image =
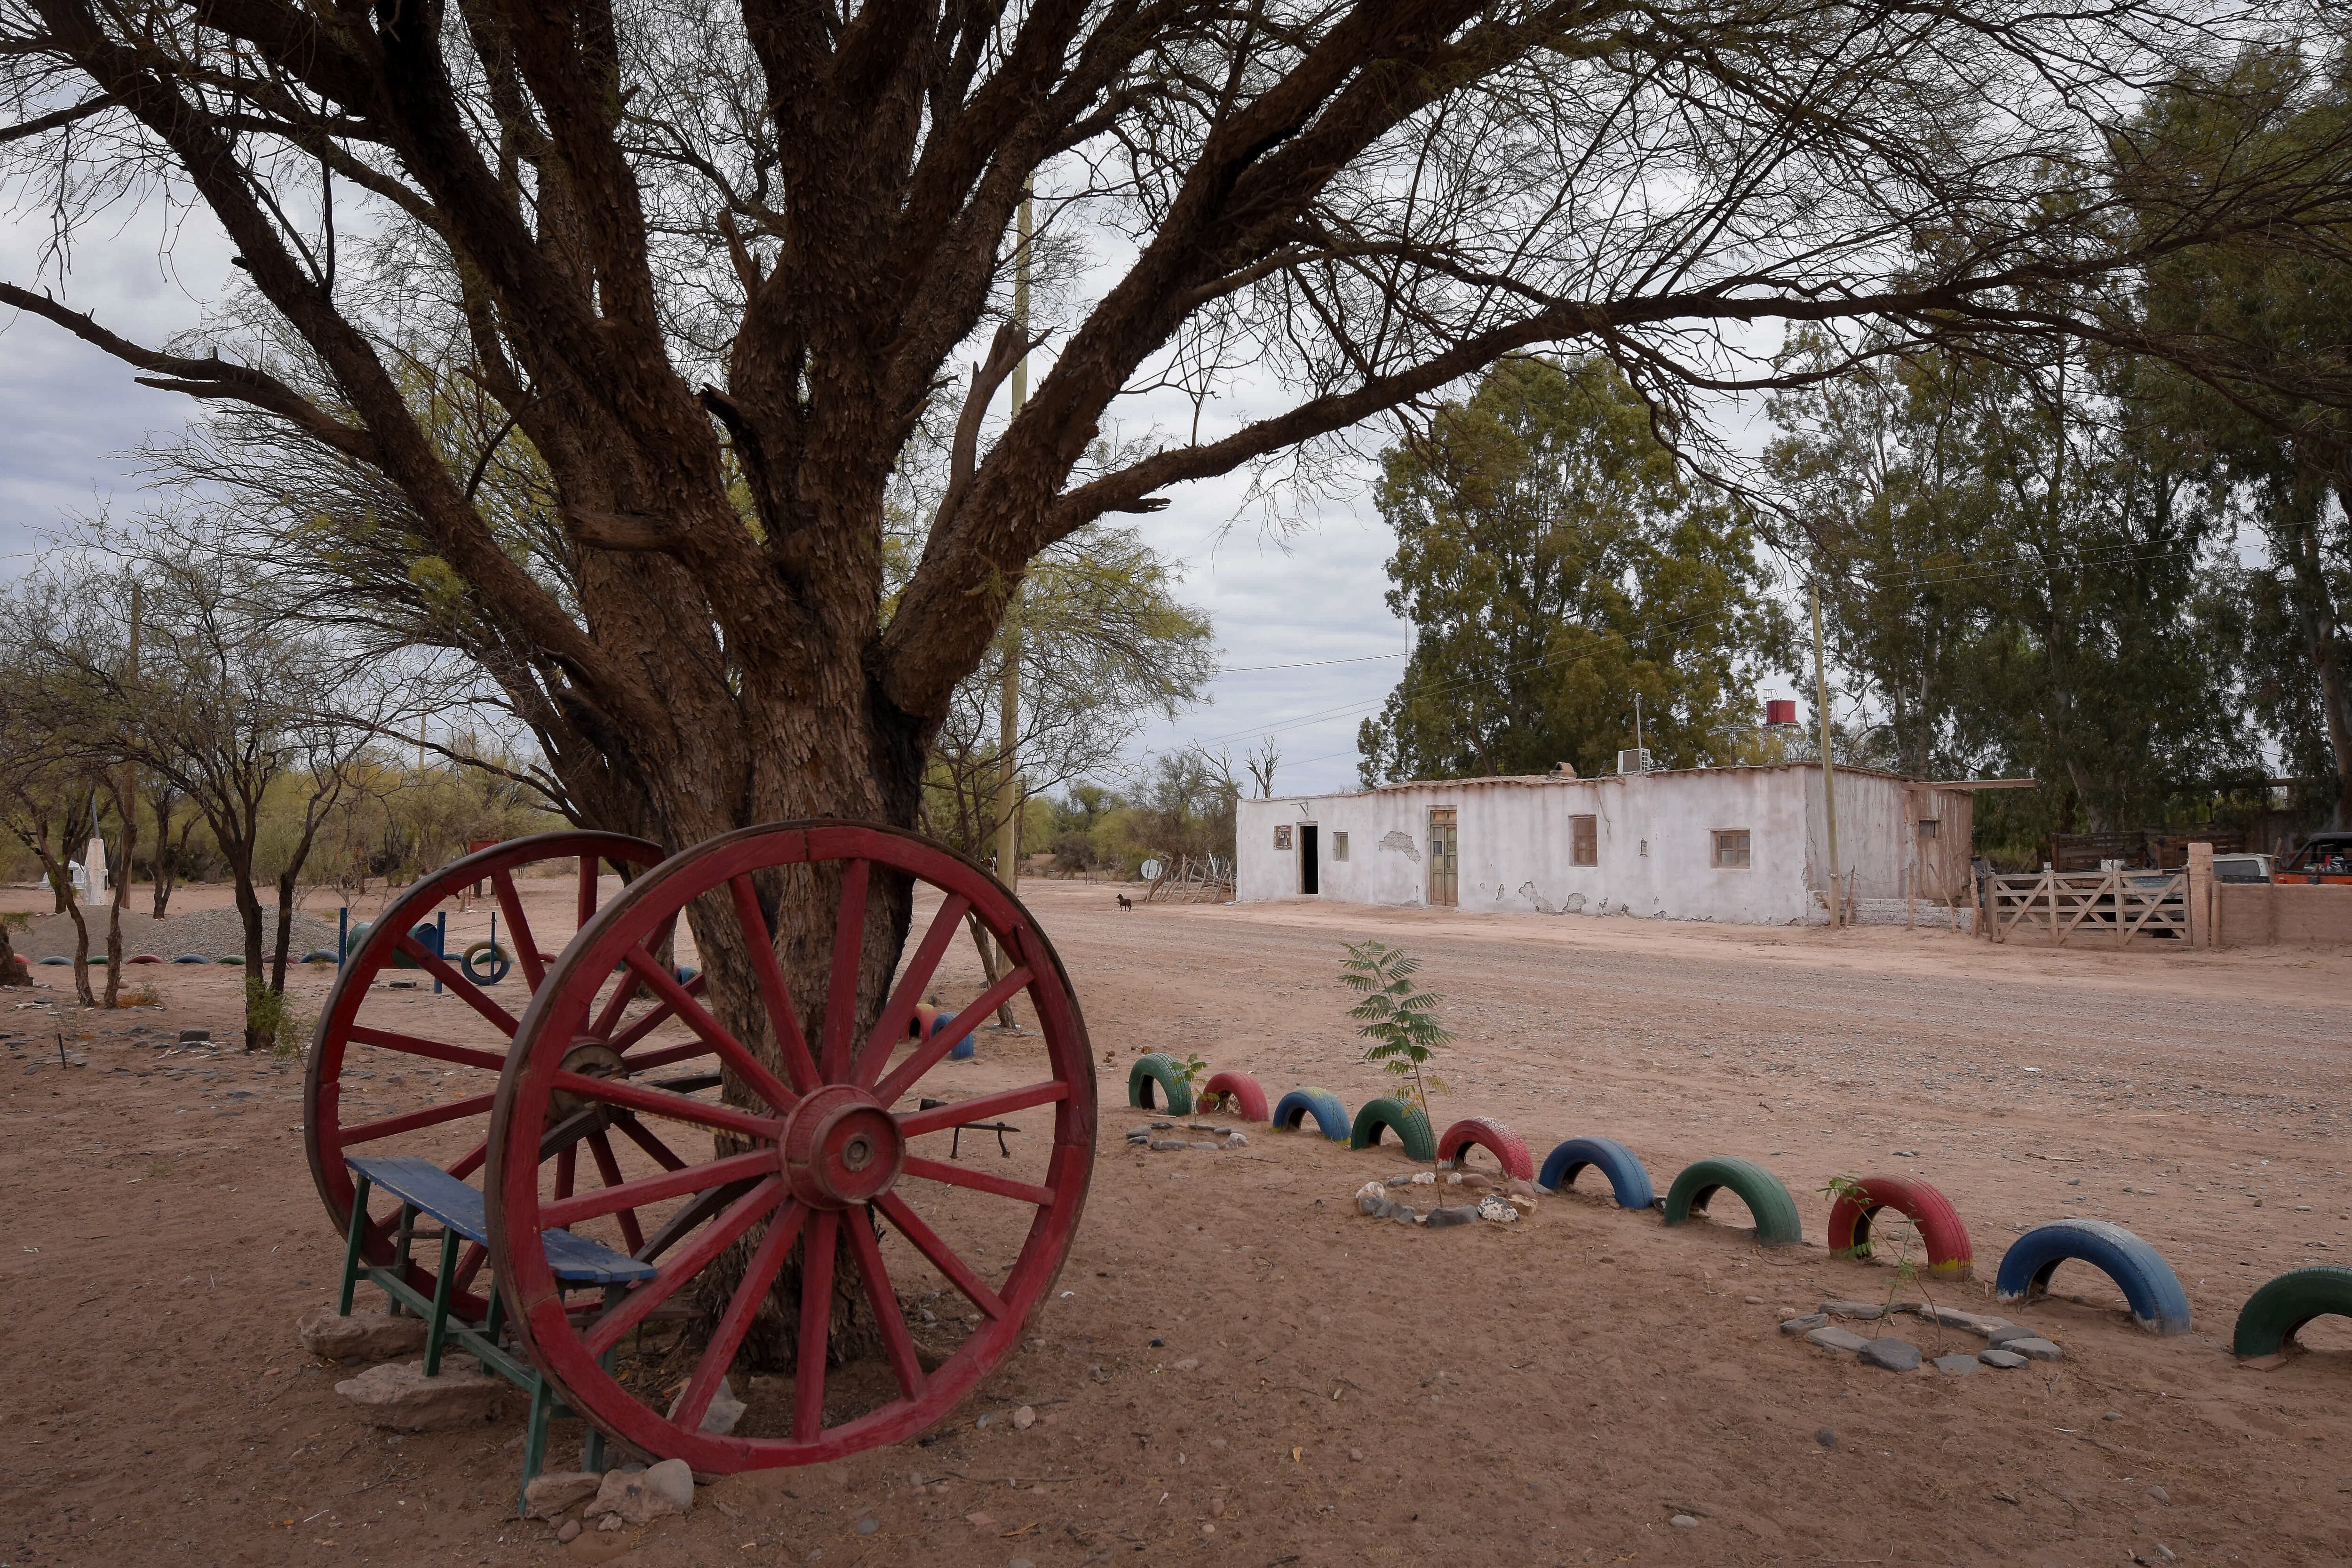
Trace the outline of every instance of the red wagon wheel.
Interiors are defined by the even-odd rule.
[[[581,862],[571,911],[584,927],[598,909],[601,873],[608,864],[633,873],[662,859],[657,844],[611,833],[565,831],[519,838],[461,858],[420,881],[381,914],[359,948],[348,955],[317,1027],[308,1066],[304,1132],[314,1183],[339,1232],[347,1233],[353,1187],[343,1156],[353,1150],[428,1156],[464,1180],[486,1162],[494,1086],[457,1085],[458,1093],[419,1110],[345,1120],[344,1103],[360,1047],[373,1047],[372,1070],[502,1069],[521,1012],[495,994],[513,985],[483,987],[410,934],[460,889],[486,882],[500,913],[500,943],[513,951],[521,989],[537,994],[562,944],[533,927],[515,884],[525,867],[576,858]],[[612,980],[575,1055],[594,1058],[597,1069],[631,1072],[709,1053],[703,1045],[629,1052],[672,1018],[675,1005],[652,996],[634,972]],[[551,1135],[545,1152],[569,1191],[583,1146],[602,1180],[620,1181],[612,1144],[614,1131],[634,1142],[645,1130],[625,1113],[578,1118]],[[406,1007],[371,989],[399,958],[425,979],[438,979],[466,1009],[457,1020],[419,1026]],[[457,1262],[456,1309],[478,1320],[488,1301],[470,1286],[486,1260],[485,1249],[468,1245]],[[362,1254],[371,1264],[389,1266],[397,1249],[397,1208],[372,1223]],[[407,1278],[422,1294],[431,1295],[435,1279],[425,1261],[413,1258]],[[633,1016],[628,1008],[646,1000],[652,1006]]]
[[[500,1083],[488,1158],[490,1255],[520,1339],[564,1400],[613,1438],[711,1473],[817,1462],[912,1436],[938,1423],[1016,1343],[1024,1322],[1050,1290],[1072,1242],[1093,1165],[1096,1086],[1083,1022],[1057,956],[1028,911],[979,866],[939,846],[895,830],[841,823],[792,823],[742,830],[679,854],[616,898],[566,952],[534,1000]],[[727,1102],[584,1075],[565,1068],[570,1043],[593,1012],[594,983],[618,962],[640,968],[719,1058],[733,1092]],[[700,1007],[688,1005],[641,957],[646,938],[708,895],[704,917],[739,921],[782,1067],[772,1067]],[[570,1098],[677,1124],[674,1143],[698,1156],[603,1189],[558,1197],[529,1152]],[[811,1041],[794,1012],[755,877],[776,868],[835,867],[842,881],[821,1035]],[[556,1226],[594,1235],[623,1205],[660,1215],[677,1241],[655,1277],[588,1309],[563,1300],[538,1237]],[[802,1265],[799,1319],[768,1332],[797,1347],[790,1384],[738,1374],[731,1386],[753,1401],[737,1431],[705,1431],[705,1416],[778,1279],[796,1253]],[[968,915],[975,915],[1014,963],[929,1038],[909,1041],[908,1025]],[[938,1074],[991,1072],[1015,1081],[945,1105],[917,1093],[973,1026],[1025,991],[1040,1028],[1042,1062],[1010,1047]],[[855,1026],[865,923],[877,873],[913,882],[913,923],[902,965],[870,1029]],[[828,1372],[838,1254],[846,1249],[877,1322],[882,1356]],[[1052,1137],[1034,1116],[1004,1157],[992,1147],[950,1161],[951,1129],[1050,1109]],[[927,1300],[976,1326],[955,1345]]]

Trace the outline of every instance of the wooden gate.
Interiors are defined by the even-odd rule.
[[[2138,937],[2189,942],[2187,871],[2112,870],[2074,873],[2047,870],[2035,874],[1989,877],[1984,883],[1990,939],[2006,942],[2014,931],[2045,933],[2053,945],[2063,945],[2074,935],[2109,937],[2121,946]]]

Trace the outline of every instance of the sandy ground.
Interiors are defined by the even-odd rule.
[[[291,1325],[331,1291],[340,1252],[302,1165],[299,1067],[163,1056],[128,1028],[229,1027],[236,972],[149,968],[166,1005],[117,1016],[0,1007],[8,1049],[0,1125],[5,1422],[16,1458],[0,1488],[0,1563],[2337,1563],[2352,1556],[2352,1477],[2334,1446],[2351,1436],[2352,1325],[2327,1320],[2284,1368],[2245,1371],[2227,1352],[2236,1307],[2265,1278],[2352,1249],[2344,1121],[2352,959],[2313,953],[2060,953],[1896,931],[1756,931],[1295,905],[1117,910],[1108,889],[1024,886],[1070,967],[1101,1060],[1104,1142],[1078,1242],[1032,1338],[931,1440],[707,1488],[692,1516],[570,1548],[509,1515],[521,1425],[393,1439],[354,1420]],[[1335,974],[1339,941],[1372,935],[1422,952],[1454,1028],[1437,1117],[1497,1116],[1538,1152],[1579,1132],[1613,1135],[1640,1152],[1660,1188],[1691,1158],[1737,1153],[1780,1173],[1807,1215],[1804,1248],[1759,1250],[1731,1202],[1712,1224],[1674,1230],[1584,1193],[1551,1199],[1526,1224],[1427,1233],[1356,1217],[1348,1197],[1363,1179],[1408,1170],[1402,1155],[1262,1132],[1246,1152],[1134,1154],[1120,1141],[1126,1063],[1154,1048],[1254,1072],[1271,1093],[1315,1082],[1357,1105],[1382,1085],[1358,1057]],[[1883,1294],[1889,1270],[1826,1257],[1824,1181],[1893,1173],[1937,1183],[1969,1223],[1979,1279],[1937,1297],[1985,1310],[2001,1247],[2026,1226],[2069,1214],[2115,1219],[2161,1248],[2189,1289],[2197,1331],[2162,1341],[2131,1328],[2104,1277],[2068,1264],[2053,1300],[2017,1314],[2065,1344],[2064,1363],[1958,1379],[1876,1372],[1785,1340],[1776,1321],[1826,1298]],[[962,1082],[979,1089],[1034,1077],[1034,1040],[987,1037]],[[467,1085],[386,1071],[365,1096],[396,1110]],[[461,1031],[456,1001],[419,992],[383,1000]],[[1932,1354],[1976,1342],[1912,1322],[1905,1331]],[[941,976],[953,1000],[979,988],[968,954]],[[974,1420],[1026,1403],[1040,1414],[1028,1431]],[[47,908],[31,889],[0,895],[0,908]],[[326,979],[297,983],[315,1011]]]

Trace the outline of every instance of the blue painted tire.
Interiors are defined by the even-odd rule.
[[[678,965],[674,968],[674,978],[682,985],[689,984],[702,973],[698,967],[693,965]]]
[[[969,1060],[976,1054],[976,1036],[968,1033],[949,1050],[949,1060]],[[932,1024],[931,1032],[934,1035],[954,1023],[956,1015],[950,1013],[940,1013]]]
[[[1407,1156],[1417,1162],[1433,1162],[1436,1158],[1436,1137],[1424,1110],[1394,1097],[1381,1097],[1367,1102],[1357,1113],[1350,1126],[1349,1141],[1351,1148],[1365,1149],[1380,1143],[1383,1130],[1393,1130]]]
[[[1801,1219],[1793,1197],[1779,1176],[1752,1162],[1730,1158],[1711,1158],[1695,1162],[1677,1175],[1668,1191],[1664,1208],[1664,1224],[1680,1225],[1705,1212],[1715,1193],[1727,1188],[1744,1203],[1755,1221],[1755,1239],[1763,1246],[1790,1246],[1802,1243]]]
[[[2062,1262],[2078,1259],[2106,1273],[2124,1292],[2138,1327],[2168,1336],[2190,1331],[2191,1310],[2178,1276],[2154,1247],[2120,1226],[2096,1219],[2067,1219],[2039,1226],[2012,1242],[2001,1260],[1996,1285],[1996,1299],[2004,1302],[2028,1300],[2046,1289],[2051,1276]]]
[[[460,971],[470,980],[478,984],[494,985],[503,981],[512,968],[512,958],[504,946],[485,940],[472,944],[464,951],[459,962]],[[681,983],[691,976],[691,970],[677,971]]]
[[[1603,1137],[1571,1138],[1557,1145],[1547,1157],[1537,1178],[1537,1186],[1551,1193],[1572,1185],[1580,1171],[1589,1166],[1599,1169],[1610,1181],[1616,1202],[1624,1209],[1647,1210],[1654,1205],[1655,1194],[1652,1180],[1636,1156],[1623,1144]]]
[[[71,959],[62,956],[48,956],[35,960],[37,963],[45,966],[54,966],[71,965]]]
[[[300,962],[306,964],[316,963],[333,963],[337,962],[336,955],[331,952],[321,949],[314,949],[304,954]]]
[[[1164,1097],[1166,1112],[1173,1117],[1192,1114],[1192,1095],[1174,1059],[1163,1052],[1151,1052],[1139,1058],[1130,1069],[1128,1083],[1129,1107],[1150,1110],[1161,1108],[1154,1104],[1153,1085],[1157,1085]]]
[[[203,955],[192,954],[182,954],[170,961],[176,964],[209,964],[214,961]]]
[[[1351,1121],[1342,1103],[1329,1091],[1317,1088],[1302,1088],[1286,1093],[1275,1107],[1269,1124],[1276,1130],[1300,1130],[1306,1118],[1312,1116],[1320,1133],[1332,1142],[1348,1142],[1351,1136]]]

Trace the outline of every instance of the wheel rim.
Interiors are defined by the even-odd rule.
[[[796,823],[741,830],[676,856],[613,900],[564,954],[535,997],[500,1082],[488,1156],[490,1257],[520,1340],[567,1403],[608,1435],[646,1453],[718,1472],[816,1462],[914,1435],[937,1423],[1008,1352],[1060,1272],[1082,1208],[1095,1148],[1095,1082],[1082,1019],[1057,957],[1028,911],[978,865],[911,834],[847,823]],[[565,1045],[588,1010],[587,984],[702,898],[742,931],[782,1066],[773,1069],[699,1008],[683,1016],[754,1105],[730,1105],[564,1073]],[[560,1197],[527,1152],[564,1093],[625,1105],[707,1140],[707,1152],[605,1190]],[[826,1027],[811,1041],[793,1012],[752,878],[773,868],[839,864],[845,890],[834,932]],[[563,1299],[536,1237],[562,1226],[594,1235],[624,1202],[660,1216],[669,1254],[655,1278],[599,1306],[584,1293]],[[799,1371],[735,1434],[705,1433],[699,1426],[775,1280],[794,1258],[802,1265],[801,1313],[791,1328]],[[1046,1057],[1042,1069],[1006,1063],[1017,1085],[926,1110],[920,1093],[953,1047],[1007,999],[1028,994]],[[876,868],[914,881],[914,922],[876,1022],[859,1037],[853,1000],[868,883]],[[908,1025],[969,914],[1013,956],[1016,965],[928,1037],[910,1038]],[[853,1258],[881,1333],[881,1364],[824,1370],[838,1254]],[[1021,1141],[1034,1180],[948,1159],[951,1128],[1052,1108],[1051,1143],[1032,1118]],[[952,1350],[924,1344],[895,1283],[933,1280],[971,1304],[978,1326]],[[646,1352],[646,1326],[698,1296],[719,1312],[707,1338]],[[750,1261],[731,1288],[699,1282],[730,1250]],[[1015,1229],[1022,1234],[1001,1271],[980,1256]]]
[[[379,1064],[503,1071],[507,1051],[435,1037],[458,1033],[446,1026],[394,1028],[366,1006],[373,982],[402,955],[416,965],[403,973],[443,982],[476,1018],[510,1040],[520,1020],[468,974],[462,957],[436,959],[407,933],[461,888],[487,881],[500,915],[500,945],[509,949],[525,989],[536,994],[556,959],[523,909],[515,877],[523,868],[552,860],[583,858],[588,870],[574,882],[573,911],[583,926],[597,909],[600,877],[608,863],[641,870],[659,863],[663,851],[650,841],[605,832],[556,832],[509,841],[453,862],[419,882],[377,917],[362,945],[346,958],[315,1033],[306,1075],[305,1142],[315,1185],[339,1234],[347,1234],[354,1189],[343,1156],[360,1148],[375,1154],[421,1153],[461,1179],[471,1179],[486,1163],[495,1092],[489,1086],[423,1110],[344,1121],[345,1082],[363,1049],[385,1054]],[[579,1150],[587,1145],[597,1174],[611,1167],[610,1133],[635,1134],[608,1121],[575,1123],[548,1152],[567,1184],[576,1181]],[[452,1310],[477,1321],[488,1311],[488,1297],[471,1288],[488,1258],[485,1249],[468,1243],[459,1254]],[[667,1017],[667,1003],[646,1016],[626,1017],[626,997],[607,1020],[592,1014],[591,1026],[604,1022],[598,1044],[613,1058],[612,1039],[647,1035]],[[388,1267],[395,1256],[396,1207],[371,1223],[362,1254],[370,1264]],[[429,1297],[436,1282],[432,1258],[413,1255],[405,1278],[411,1286]]]

